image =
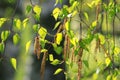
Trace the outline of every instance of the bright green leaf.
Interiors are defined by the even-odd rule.
[[[47,30],[45,28],[41,27],[38,32],[41,38],[44,39],[45,39],[47,32]]]
[[[10,31],[5,30],[7,31],[2,31],[1,36],[2,41],[5,41],[8,37],[10,35]]]
[[[17,30],[20,30],[21,28],[22,23],[21,20],[16,18],[15,20],[14,18],[14,25]]]
[[[114,50],[114,54],[117,55],[120,53],[120,48],[119,47],[115,47]]]
[[[92,22],[91,28],[93,29],[94,28],[97,26],[97,21],[93,21],[95,22]]]
[[[109,65],[111,62],[110,58],[107,57],[105,60],[106,66],[110,66]]]
[[[0,52],[3,52],[5,47],[3,42],[1,42],[0,45]]]
[[[59,26],[61,22],[59,20],[55,25],[53,30],[54,30]]]
[[[15,58],[11,58],[10,61],[14,69],[16,70],[16,64],[17,66],[16,62],[17,63]]]
[[[29,20],[29,18],[25,18],[27,19],[24,19],[22,23],[24,28],[26,27]]]
[[[2,27],[2,26],[5,22],[6,21],[8,20],[5,18],[0,18],[0,27]]]
[[[56,44],[60,45],[60,44],[62,40],[62,33],[57,33],[56,36]]]
[[[40,6],[36,5],[33,7],[33,11],[38,15],[40,15],[41,11],[41,10]]]
[[[41,46],[44,50],[45,45],[47,41],[47,40],[41,38],[40,41]]]
[[[55,8],[52,13],[52,14],[55,19],[56,21],[60,13],[60,9],[59,8]]]
[[[50,63],[55,66],[59,64],[61,62],[57,59],[54,60]]]
[[[107,80],[112,80],[112,75],[108,75],[106,79]]]
[[[98,74],[94,73],[93,76],[93,80],[97,80],[98,76]]]
[[[75,10],[72,12],[72,17],[74,17],[78,12],[79,11]]]
[[[54,60],[53,54],[49,54],[49,60],[52,61]]]
[[[34,24],[33,26],[33,30],[37,33],[40,27],[40,25],[38,24]]]
[[[42,48],[41,53],[43,52],[44,53],[48,51],[47,49],[43,49]]]
[[[27,14],[32,10],[32,6],[31,5],[27,5],[26,10],[26,14]]]
[[[57,44],[55,43],[53,44],[52,44],[54,48],[54,50],[58,55],[61,54],[61,53],[63,49],[61,46],[57,46]]]
[[[13,37],[13,42],[15,45],[19,43],[18,42],[20,41],[20,36],[16,33]]]
[[[84,15],[87,21],[89,21],[88,13],[86,12],[84,12]]]
[[[54,75],[56,75],[63,71],[63,69],[59,68],[54,72]]]
[[[65,24],[65,28],[68,32],[70,29],[70,22],[68,20]]]
[[[101,34],[99,34],[100,44],[102,44],[102,46],[105,42],[105,37]]]
[[[27,53],[30,47],[31,43],[31,41],[28,41],[26,44],[26,53]]]

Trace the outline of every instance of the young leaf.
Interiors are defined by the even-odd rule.
[[[26,14],[27,14],[32,10],[32,6],[31,5],[27,5],[26,10]]]
[[[30,47],[31,41],[28,41],[26,44],[26,53],[27,53]]]
[[[106,66],[110,66],[109,65],[111,62],[110,58],[107,57],[105,60]]]
[[[10,61],[14,69],[16,70],[16,64],[17,66],[16,62],[17,63],[15,58],[11,58]]]
[[[0,44],[0,52],[3,52],[4,50],[4,43],[2,41]]]
[[[56,75],[63,71],[63,69],[59,68],[54,72],[54,75]]]
[[[20,39],[19,35],[16,33],[13,37],[13,42],[15,45],[18,44],[18,43]]]
[[[20,19],[14,19],[14,23],[15,27],[19,30],[21,29],[21,25],[22,23]]]
[[[0,18],[0,27],[2,27],[2,26],[5,22],[6,21],[8,20],[5,18]]]
[[[56,44],[60,45],[60,44],[62,40],[62,33],[57,33],[56,38]]]
[[[60,9],[59,8],[55,8],[52,13],[52,14],[55,19],[56,21],[59,15],[60,11]]]
[[[33,11],[38,15],[40,15],[41,11],[41,10],[40,6],[36,5],[33,7]]]
[[[97,80],[98,76],[98,74],[94,73],[93,76],[93,80]]]
[[[99,37],[100,41],[100,45],[101,43],[103,45],[105,42],[105,37],[104,36],[100,34]]]
[[[115,47],[114,50],[114,54],[117,55],[120,53],[120,48],[119,47]]]
[[[41,27],[38,32],[41,38],[44,39],[46,37],[47,31],[45,28]]]
[[[57,59],[54,60],[50,63],[55,66],[59,64],[61,62]]]
[[[63,49],[61,46],[57,46],[57,44],[53,43],[55,44],[52,44],[54,48],[54,50],[58,55],[61,54],[61,53]]]
[[[53,30],[54,30],[60,25],[60,21],[58,21],[55,25]]]
[[[70,22],[68,20],[65,24],[65,28],[68,32],[70,29]]]
[[[7,31],[2,31],[1,36],[2,41],[5,41],[8,37],[10,33],[10,31],[5,30]]]
[[[27,19],[24,19],[22,23],[24,28],[25,28],[29,20],[29,18],[25,18]]]
[[[94,29],[97,25],[97,21],[93,21],[95,22],[92,22],[91,28]]]
[[[38,24],[34,24],[33,26],[33,30],[37,33],[40,27],[40,25]]]
[[[87,21],[89,21],[89,17],[87,12],[84,12],[84,15]]]
[[[44,52],[42,53],[49,51],[47,49],[43,49],[42,48],[41,53]]]
[[[49,54],[49,60],[52,61],[54,60],[53,54]]]

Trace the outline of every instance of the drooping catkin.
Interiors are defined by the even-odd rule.
[[[41,69],[40,74],[41,80],[44,80],[45,66],[46,64],[46,58],[48,53],[46,52],[44,52],[44,53],[41,65]]]
[[[37,55],[37,58],[40,59],[41,47],[39,41],[39,36],[37,36],[36,38],[35,36],[34,48],[34,54]]]

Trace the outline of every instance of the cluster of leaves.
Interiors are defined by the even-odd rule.
[[[107,4],[105,3],[101,0],[93,0],[93,1],[89,3],[82,0],[81,1],[77,0],[69,0],[69,6],[64,4],[62,8],[56,7],[54,9],[52,12],[52,15],[56,21],[56,23],[53,29],[53,30],[58,29],[58,30],[55,35],[50,35],[52,34],[48,33],[47,29],[43,27],[36,23],[32,24],[32,31],[33,29],[34,33],[38,35],[37,37],[39,37],[39,41],[35,43],[34,48],[40,52],[36,52],[37,57],[38,55],[38,60],[39,58],[41,53],[42,53],[46,54],[44,58],[43,56],[43,61],[41,67],[42,70],[41,73],[44,73],[45,64],[46,58],[47,53],[49,49],[46,49],[45,46],[47,44],[51,44],[53,47],[55,52],[59,55],[63,52],[63,56],[64,60],[54,59],[54,58],[53,54],[49,53],[49,57],[48,57],[51,64],[55,66],[63,63],[64,61],[68,70],[61,69],[63,68],[58,68],[54,73],[55,76],[61,72],[64,72],[66,76],[67,79],[71,79],[70,78],[72,79],[70,80],[77,79],[77,77],[76,75],[72,75],[72,77],[71,78],[71,74],[76,74],[78,73],[77,71],[79,67],[78,61],[80,60],[81,61],[82,60],[83,64],[88,68],[90,67],[89,62],[89,61],[83,58],[82,58],[82,54],[80,57],[80,52],[83,53],[86,51],[86,52],[90,52],[90,48],[89,47],[94,40],[96,40],[96,48],[98,51],[98,48],[102,49],[102,53],[104,53],[105,57],[104,63],[101,64],[104,65],[104,69],[103,70],[99,70],[97,69],[96,73],[93,74],[93,79],[95,80],[98,78],[99,72],[99,71],[103,72],[105,68],[109,68],[113,70],[108,70],[110,73],[105,74],[106,80],[116,80],[119,73],[117,68],[115,66],[115,62],[117,62],[120,54],[120,49],[118,45],[117,47],[112,39],[112,37],[107,36],[107,37],[99,32],[96,32],[96,30],[100,22],[99,23],[99,19],[97,18],[91,22],[89,19],[90,19],[89,15],[86,11],[82,10],[81,6],[85,7],[84,6],[88,8],[93,9],[100,6],[101,4],[101,8],[103,8],[104,13],[109,15],[111,17],[117,16],[117,13],[119,13],[120,8],[119,4],[114,3],[114,1],[112,0]],[[5,25],[3,24],[11,19],[13,21],[12,30],[6,30],[1,32],[0,53],[4,53],[6,44],[5,46],[6,41],[11,34],[13,38],[13,44],[18,46],[21,41],[21,33],[25,31],[30,23],[30,19],[33,18],[34,18],[35,21],[40,21],[41,7],[38,5],[28,5],[26,8],[26,14],[29,15],[29,14],[33,16],[32,17],[26,18],[23,20],[20,19],[15,17],[12,19],[4,18],[0,18],[0,28]],[[86,36],[83,35],[84,31],[83,29],[79,31],[82,31],[82,34],[78,35],[81,37],[82,35],[82,39],[80,39],[74,34],[76,34],[72,29],[72,26],[73,28],[75,27],[71,25],[72,20],[75,21],[73,18],[77,15],[79,15],[80,20],[76,20],[80,23],[80,26],[78,26],[78,30],[81,26],[81,24],[84,24],[85,25],[81,27],[87,27],[85,31],[86,31],[85,34]],[[28,53],[32,40],[28,40],[25,44],[25,53]],[[15,58],[11,58],[10,60],[14,69],[16,69],[16,64],[17,62]],[[49,36],[51,36],[55,39],[53,40],[55,41],[51,42],[46,39],[47,34]],[[56,0],[55,5],[56,5],[59,3],[61,3],[62,5],[63,0]],[[103,12],[97,11],[96,11],[96,15],[98,16],[103,14]],[[64,44],[65,45],[61,46],[61,43],[64,39]],[[90,25],[89,26],[86,22],[90,23]],[[12,34],[10,33],[14,32],[14,34]],[[40,44],[37,46],[35,45]],[[33,12],[32,13],[32,14],[29,13]],[[82,15],[83,17],[80,16]],[[79,57],[80,59],[77,58]]]

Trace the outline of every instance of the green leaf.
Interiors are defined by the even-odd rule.
[[[40,39],[40,43],[42,48],[44,49],[45,45],[47,41],[48,40],[42,39]]]
[[[97,21],[96,20],[92,22],[91,29],[94,29],[97,25]]]
[[[114,50],[114,54],[117,55],[120,53],[120,48],[119,47],[115,47]]]
[[[60,44],[62,40],[62,33],[57,33],[56,36],[56,44],[60,45]]]
[[[10,33],[10,31],[5,30],[7,31],[2,31],[1,36],[2,41],[5,41],[8,37]]]
[[[24,19],[22,23],[24,28],[26,28],[27,24],[29,20],[29,18],[25,18],[27,19]]]
[[[21,30],[21,26],[22,24],[21,20],[16,18],[15,20],[14,18],[14,25],[17,30]]]
[[[59,26],[61,22],[59,20],[55,25],[53,30],[54,30]]]
[[[41,38],[44,39],[45,39],[47,32],[47,30],[45,28],[41,27],[38,32]]]
[[[52,44],[54,48],[54,50],[58,55],[61,54],[61,53],[63,49],[61,46],[57,46],[57,44],[53,43],[55,44]]]
[[[30,47],[31,43],[31,41],[28,41],[26,44],[26,53],[27,53]]]
[[[11,58],[10,61],[14,69],[16,70],[16,64],[17,66],[16,62],[17,63],[15,58]]]
[[[63,69],[59,68],[54,72],[54,75],[56,75],[63,71]]]
[[[49,54],[49,60],[52,61],[54,60],[53,54]]]
[[[68,20],[65,24],[65,28],[68,32],[70,29],[70,22]]]
[[[112,75],[108,75],[106,79],[107,80],[112,80]]]
[[[36,5],[33,7],[33,11],[38,15],[40,15],[41,11],[41,10],[40,6]]]
[[[98,76],[98,74],[94,73],[92,77],[93,77],[93,80],[97,80]]]
[[[107,57],[105,60],[106,66],[109,66],[111,62],[110,58]]]
[[[87,68],[89,68],[89,64],[87,60],[83,60],[83,62]]]
[[[56,21],[60,13],[60,9],[59,8],[55,8],[52,13],[52,14],[55,19]]]
[[[1,42],[0,45],[0,52],[3,52],[5,47],[3,42]]]
[[[44,53],[48,51],[47,49],[43,49],[42,48],[41,53],[43,52]]]
[[[2,26],[5,22],[6,20],[7,22],[7,18],[0,18],[0,27],[2,27]]]
[[[105,43],[105,39],[104,35],[100,34],[99,33],[100,44],[104,45],[103,44]]]
[[[87,12],[84,12],[84,15],[87,21],[89,21],[89,17]]]
[[[61,62],[57,59],[54,60],[50,63],[55,66],[59,64]]]
[[[20,41],[20,36],[16,33],[13,37],[13,42],[15,45],[19,43],[18,42]]]
[[[33,30],[37,33],[38,32],[40,28],[40,24],[34,24],[33,26]]]
[[[31,5],[27,5],[26,10],[26,14],[27,14],[32,10],[32,6]]]

